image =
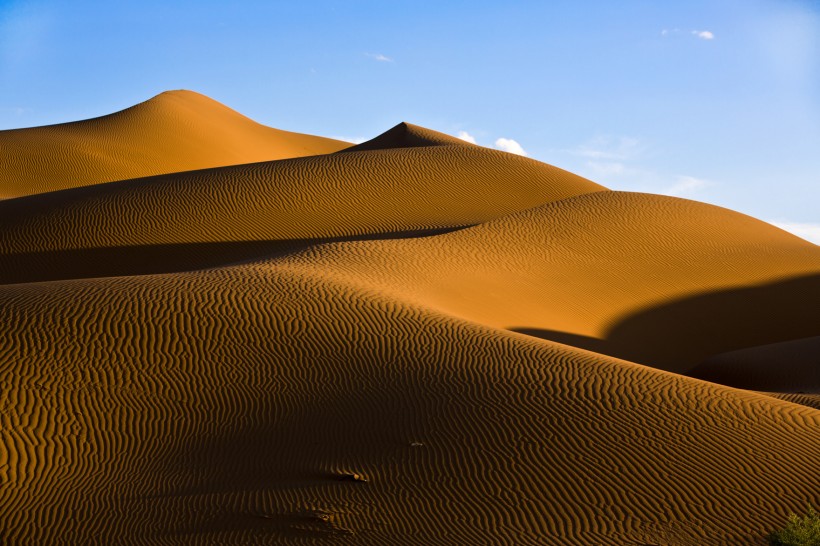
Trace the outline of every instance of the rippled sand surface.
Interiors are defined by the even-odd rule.
[[[726,209],[676,198],[614,191],[547,164],[480,147],[405,122],[359,146],[262,127],[195,92],[172,92],[106,118],[47,128],[0,132],[0,146],[20,146],[0,166],[0,215],[0,543],[5,544],[531,544],[694,545],[757,544],[791,512],[820,502],[820,385],[817,374],[820,305],[820,248],[763,222]]]

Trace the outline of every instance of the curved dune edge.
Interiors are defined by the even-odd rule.
[[[782,522],[788,512],[819,500],[820,470],[815,456],[820,448],[820,412],[745,391],[735,390],[457,319],[355,285],[328,280],[307,265],[272,262],[194,273],[0,287],[0,323],[6,325],[0,345],[0,383],[6,385],[0,513],[6,540],[13,544],[104,541],[122,544],[241,543],[262,538],[282,544],[333,538],[348,544],[486,543],[533,544],[600,543],[720,544],[755,539]]]
[[[0,230],[5,234],[0,243],[0,283],[47,279],[28,277],[33,272],[49,272],[53,279],[61,279],[62,269],[76,260],[63,252],[120,248],[139,256],[139,247],[316,239],[424,231],[470,225],[577,194],[606,190],[597,184],[557,168],[533,160],[475,146],[432,146],[360,151],[189,172],[103,184],[0,202]]]
[[[815,334],[820,318],[820,248],[765,223],[727,209],[671,197],[621,192],[596,192],[561,200],[451,233],[428,238],[331,244],[310,247],[285,260],[310,264],[334,278],[348,282],[355,282],[465,319],[571,345],[676,372],[686,372],[711,355],[733,349]]]
[[[455,137],[416,125],[405,122],[401,122],[389,130],[374,138],[341,151],[341,153],[403,148],[439,146],[477,147],[477,146]]]
[[[820,505],[820,394],[801,393],[813,384],[811,358],[795,357],[812,339],[752,348],[816,335],[820,317],[820,249],[772,226],[726,209],[674,198],[617,192],[538,161],[480,147],[405,122],[358,146],[266,128],[199,94],[174,91],[103,119],[0,133],[0,148],[13,150],[0,165],[0,192],[43,192],[0,202],[0,540],[4,544],[305,544],[331,540],[347,544],[664,544],[669,546],[754,543],[808,503]],[[759,393],[665,372],[718,373],[734,386],[755,386]]]
[[[0,148],[3,152],[0,162],[0,197],[6,199],[76,187],[167,173],[336,152],[351,145],[341,141],[266,127],[201,94],[185,90],[165,92],[147,101],[122,111],[95,119],[48,126],[0,131]]]

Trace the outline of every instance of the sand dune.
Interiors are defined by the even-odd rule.
[[[65,181],[63,190],[0,201],[0,543],[9,544],[534,544],[688,545],[763,544],[762,536],[809,503],[820,504],[820,405],[813,384],[820,294],[820,248],[754,219],[725,209],[676,198],[613,191],[549,165],[472,145],[415,125],[401,124],[372,140],[337,153],[99,183]],[[53,171],[75,168],[52,155]],[[729,386],[676,373],[688,372]]]
[[[260,538],[275,543],[337,539],[350,544],[486,543],[529,544],[724,544],[759,535],[816,496],[820,486],[816,457],[820,442],[820,413],[814,410],[460,320],[317,275],[318,268],[273,262],[198,273],[9,286],[0,289],[0,319],[7,327],[2,345],[3,383],[11,386],[5,408],[2,521],[7,542],[244,543]]]
[[[370,140],[341,151],[344,152],[353,152],[403,148],[440,146],[477,147],[464,140],[416,125],[403,122]]]
[[[686,372],[710,355],[740,348],[816,334],[820,323],[820,248],[753,218],[718,207],[672,197],[620,192],[596,192],[558,201],[469,228],[433,238],[326,245],[305,250],[305,260],[320,259],[328,275],[368,285],[472,321],[564,343],[677,372]]]
[[[85,276],[122,274],[110,266],[118,261],[110,249],[120,249],[133,262],[142,247],[170,247],[179,267],[185,269],[187,253],[196,264],[204,244],[271,241],[277,249],[285,241],[411,232],[472,225],[506,214],[579,194],[604,190],[602,186],[557,168],[533,160],[460,142],[455,145],[378,149],[196,171],[85,187],[0,202],[0,228],[5,236],[0,242],[0,283],[67,278],[75,277],[78,262]],[[64,251],[85,251],[80,261]],[[258,245],[252,245],[251,256],[258,256]],[[235,253],[229,253],[231,261],[239,258]],[[424,129],[423,136],[437,134]]]
[[[261,125],[209,98],[191,91],[181,90],[166,92],[126,110],[102,117],[78,122],[0,132],[0,198],[10,198],[99,183],[166,173],[327,153],[345,148],[351,144],[330,139],[279,130]]]

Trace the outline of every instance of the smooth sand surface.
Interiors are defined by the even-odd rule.
[[[802,343],[815,352],[820,284],[820,248],[752,218],[721,208],[675,198],[615,191],[533,160],[477,147],[414,125],[400,124],[378,138],[340,153],[97,184],[0,202],[0,535],[3,544],[462,544],[763,545],[765,534],[783,523],[789,513],[820,502],[820,409],[808,386],[767,381],[740,390],[745,368],[725,366],[727,352],[771,379]],[[729,369],[732,387],[676,373],[702,370],[709,363]],[[810,358],[790,365],[811,370]]]
[[[341,141],[285,131],[264,126],[199,93],[183,90],[166,92],[128,109],[106,116],[77,122],[14,130],[0,131],[0,199],[4,199],[112,181],[181,171],[335,152],[352,145]]]
[[[820,335],[810,338],[800,339],[747,348],[711,356],[695,368],[690,374],[694,377],[746,389],[787,392],[820,395]],[[812,295],[808,302],[820,308],[820,299]],[[811,316],[817,330],[820,320],[815,316]]]

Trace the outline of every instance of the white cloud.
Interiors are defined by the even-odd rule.
[[[583,166],[576,167],[578,173],[600,183],[623,189],[639,190],[651,187],[651,180],[655,178],[654,174],[640,167],[638,160],[644,155],[646,148],[645,144],[636,138],[627,136],[603,135],[599,134],[574,148],[561,150],[560,152],[585,159]]]
[[[707,180],[690,176],[678,175],[676,183],[660,192],[661,194],[666,195],[680,197],[693,193],[709,185]]]
[[[716,184],[712,181],[687,175],[677,175],[661,170],[656,170],[649,164],[655,154],[649,144],[634,137],[606,135],[598,135],[575,147],[558,151],[585,159],[582,163],[576,160],[574,166],[571,161],[566,167],[579,174],[613,189],[624,191],[635,191],[681,197],[690,196]]]
[[[394,59],[391,58],[379,53],[380,54],[366,53],[366,56],[370,57],[380,62],[394,62]]]
[[[693,36],[705,40],[712,40],[716,37],[713,32],[708,30],[689,30],[688,33]],[[675,27],[674,29],[665,29],[661,30],[660,34],[664,37],[668,37],[672,35],[678,35],[682,33],[687,32]]]
[[[472,144],[477,144],[475,137],[471,135],[465,131],[459,131],[457,135],[457,138]]]
[[[771,224],[779,228],[789,232],[803,239],[811,242],[820,246],[820,224],[787,222],[783,221],[772,221]]]
[[[509,153],[523,156],[527,156],[527,153],[518,142],[512,139],[508,139],[503,137],[499,138],[495,141],[495,146],[500,149]]]

